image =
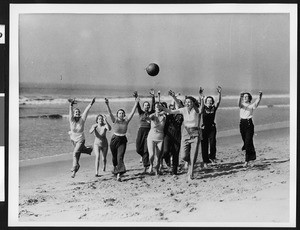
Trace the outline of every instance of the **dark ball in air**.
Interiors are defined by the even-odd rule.
[[[151,63],[147,66],[146,71],[150,76],[156,76],[159,72],[159,66],[155,63]]]

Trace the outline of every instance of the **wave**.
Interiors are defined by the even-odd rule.
[[[20,97],[19,100],[19,105],[34,105],[53,104],[67,104],[69,103],[67,98],[36,98]],[[123,97],[125,98],[119,97],[106,97],[108,98],[110,102],[129,102],[134,101],[134,98],[132,97]],[[76,101],[79,102],[89,102],[93,99],[91,98],[76,98]],[[96,98],[95,102],[104,102],[104,98]],[[140,98],[143,100],[149,100],[152,98],[142,97]]]
[[[24,96],[19,97],[19,105],[33,105],[54,104],[68,104],[68,102],[67,98],[53,98],[49,96],[48,97],[32,98]],[[112,102],[129,102],[134,101],[134,97],[106,97]],[[268,95],[263,95],[263,98],[273,99],[280,98],[290,98],[290,94],[270,94]],[[240,95],[223,95],[222,98],[223,99],[233,100],[234,99],[238,100],[239,96]],[[171,96],[165,96],[163,95],[159,98],[163,101],[169,102],[173,100],[169,97]],[[92,98],[77,98],[75,99],[79,102],[90,102]],[[151,100],[151,98],[147,96],[140,96],[141,100]],[[96,98],[96,102],[104,102],[104,97],[102,98]],[[178,98],[182,100],[184,99],[184,95],[180,95]],[[199,97],[196,95],[191,95],[197,98]],[[217,95],[211,95],[216,98],[217,98]]]
[[[27,118],[44,119],[66,119],[70,116],[67,114],[43,114],[41,115],[30,115],[20,116],[20,118]],[[259,108],[265,108],[263,109],[270,108],[283,108],[290,107],[290,105],[286,104],[271,105],[271,104],[269,105],[260,105]],[[219,110],[238,110],[238,107],[234,106],[236,107],[219,107]],[[96,118],[98,114],[91,114],[87,116],[89,117],[87,118],[91,118],[95,119]],[[134,115],[137,116],[137,113]]]

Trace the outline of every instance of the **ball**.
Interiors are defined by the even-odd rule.
[[[146,71],[150,76],[156,76],[159,72],[159,66],[155,63],[151,63],[147,66]]]

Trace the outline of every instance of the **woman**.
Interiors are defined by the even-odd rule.
[[[71,177],[74,178],[76,174],[80,167],[79,162],[80,157],[81,153],[85,153],[90,155],[92,151],[92,148],[89,148],[85,146],[84,124],[87,118],[88,113],[95,101],[94,97],[91,102],[86,108],[82,114],[82,117],[80,110],[77,108],[73,109],[73,105],[76,104],[75,99],[70,99],[68,100],[70,104],[69,109],[69,116],[70,130],[69,132],[71,141],[74,147],[73,154],[73,166],[71,170],[72,174]]]
[[[89,130],[90,134],[94,133],[95,138],[94,143],[94,152],[96,157],[95,160],[95,176],[97,177],[99,176],[100,156],[100,151],[102,154],[103,167],[102,172],[106,171],[106,164],[107,160],[106,160],[108,149],[108,142],[106,136],[106,132],[111,130],[111,126],[110,125],[107,121],[105,114],[104,116],[100,114],[96,117],[96,124],[92,125],[91,129]]]
[[[148,134],[150,130],[150,122],[149,115],[155,112],[154,108],[155,98],[154,91],[155,90],[151,89],[150,94],[152,98],[152,105],[150,108],[150,103],[146,100],[143,104],[143,109],[145,110],[142,110],[140,105],[138,102],[137,108],[139,115],[139,127],[136,140],[136,151],[142,158],[142,162],[144,167],[144,171],[145,173],[150,164],[149,161],[149,154],[147,144],[147,140]],[[138,93],[134,91],[134,98],[138,97]]]
[[[172,158],[172,173],[173,175],[177,175],[177,171],[179,163],[179,157],[181,138],[181,128],[183,121],[183,115],[181,114],[168,114],[166,117],[166,122],[164,130],[165,136],[164,135],[163,148],[163,157],[166,161],[167,163],[169,160],[169,165],[171,166],[170,158]],[[176,102],[169,105],[169,109],[173,110],[175,109],[182,108],[183,104],[181,100],[177,99],[174,92],[170,90],[168,95],[173,95],[175,99],[174,102]]]
[[[188,165],[188,180],[194,179],[194,167],[198,154],[199,147],[201,138],[201,131],[199,128],[200,117],[202,113],[203,107],[203,97],[200,93],[200,109],[198,103],[196,99],[191,96],[187,96],[185,100],[185,107],[173,110],[168,109],[160,106],[161,109],[170,114],[182,114],[184,119],[183,123],[184,127],[182,133],[181,150],[182,158]],[[173,99],[176,100],[172,94]]]
[[[221,100],[221,93],[222,89],[219,85],[217,88],[218,96],[218,102],[214,103],[214,98],[211,96],[207,96],[205,99],[205,103],[203,113],[203,122],[201,127],[202,129],[203,138],[201,142],[202,152],[202,156],[204,164],[204,167],[207,167],[206,164],[211,163],[215,163],[216,161],[216,135],[217,131],[216,129],[215,118],[216,112],[220,104]],[[210,149],[210,153],[208,153],[208,149]]]
[[[137,107],[138,101],[139,103],[139,99],[138,97],[135,99],[135,103],[133,108],[131,112],[128,117],[127,119],[125,116],[125,112],[123,109],[119,109],[116,114],[116,118],[112,113],[109,104],[109,102],[107,98],[105,98],[105,102],[107,106],[109,114],[113,123],[113,131],[114,133],[111,139],[110,146],[110,147],[112,154],[112,159],[114,168],[113,173],[118,176],[117,177],[117,181],[121,181],[121,175],[125,173],[126,172],[126,168],[124,162],[124,157],[126,149],[127,143],[127,138],[126,136],[128,125],[132,118],[134,114]]]
[[[164,113],[161,113],[161,109],[159,107],[160,102],[156,102],[155,105],[155,113],[151,114],[149,117],[151,121],[151,126],[147,139],[147,143],[148,147],[150,164],[149,173],[152,174],[153,170],[154,156],[156,159],[157,164],[155,168],[156,170],[156,174],[159,175],[160,173],[160,168],[162,153],[162,148],[164,136],[164,126],[166,121],[166,117]]]
[[[254,103],[251,103],[252,99],[252,95],[250,93],[246,92],[241,92],[239,100],[238,105],[240,109],[240,132],[243,140],[243,144],[242,151],[246,150],[245,158],[245,162],[243,166],[246,167],[248,166],[250,161],[252,161],[256,159],[256,154],[254,144],[253,145],[254,125],[252,119],[253,115],[253,111],[257,108],[261,100],[262,96],[262,92],[260,91],[258,97]]]

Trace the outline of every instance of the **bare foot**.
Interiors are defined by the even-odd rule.
[[[73,171],[71,177],[74,178],[76,173],[77,172]]]
[[[119,172],[117,175],[117,181],[121,182],[121,176]]]
[[[192,181],[194,178],[195,177],[191,174],[188,174],[188,181]]]

